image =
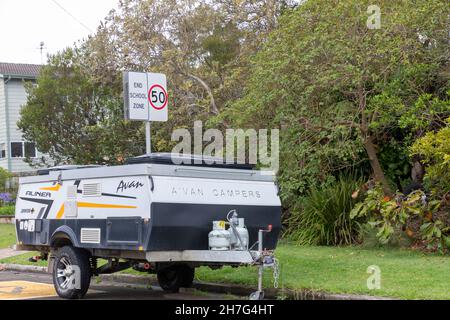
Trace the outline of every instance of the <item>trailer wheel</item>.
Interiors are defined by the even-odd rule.
[[[182,274],[182,278],[181,287],[183,287],[187,288],[191,287],[194,279],[195,273],[195,268],[192,268],[186,265],[182,265],[184,266],[180,266]]]
[[[60,249],[54,260],[53,269],[53,281],[56,292],[61,297],[67,299],[81,299],[86,293],[90,284],[91,274],[90,270],[89,257],[88,253],[84,250],[70,246],[65,246]]]
[[[184,274],[184,270],[183,266],[179,265],[175,265],[173,266],[167,267],[158,271],[157,274],[158,283],[163,290],[167,292],[176,293],[180,290],[178,289],[183,286]]]

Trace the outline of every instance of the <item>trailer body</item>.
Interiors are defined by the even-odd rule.
[[[76,168],[67,170],[51,170],[48,174],[21,178],[16,207],[16,227],[19,245],[51,248],[61,236],[68,238],[74,246],[90,249],[104,249],[148,252],[159,251],[208,250],[208,236],[214,220],[224,220],[227,213],[235,208],[241,217],[245,218],[250,237],[250,245],[256,241],[258,230],[273,225],[273,231],[264,238],[265,248],[274,250],[279,235],[281,206],[273,176],[263,175],[259,171],[234,169],[154,164],[133,164],[124,166]]]
[[[116,166],[63,166],[40,171],[39,175],[20,178],[16,207],[17,250],[41,251],[41,257],[49,259],[49,267],[57,293],[64,298],[81,298],[87,292],[92,275],[115,272],[131,267],[138,270],[157,274],[159,283],[164,290],[173,292],[192,283],[196,267],[204,265],[217,268],[227,265],[260,265],[259,289],[262,282],[262,272],[264,265],[273,260],[267,258],[276,247],[281,226],[281,205],[274,176],[243,166],[173,164],[167,156],[138,158],[126,165]],[[240,245],[214,251],[208,236],[228,233],[240,239]],[[231,212],[240,224],[239,228],[247,241],[245,247],[232,220],[228,219],[229,231],[211,232],[213,227],[226,220]],[[107,264],[98,267],[97,258],[107,258]],[[261,289],[256,296],[261,297]]]

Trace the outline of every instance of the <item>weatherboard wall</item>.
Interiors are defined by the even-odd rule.
[[[27,95],[24,84],[24,80],[13,78],[10,79],[6,78],[1,78],[0,85],[0,143],[6,143],[6,158],[0,159],[0,167],[9,170],[14,173],[28,172],[36,170],[24,162],[24,158],[10,158],[10,142],[19,142],[23,141],[23,134],[17,126],[17,123],[20,118],[20,110],[27,101]],[[9,167],[8,167],[8,156],[9,158]],[[8,138],[8,129],[9,131],[9,141]]]
[[[0,77],[0,144],[4,143],[7,144],[6,131],[6,127],[5,102],[5,84],[4,86],[5,79],[2,77]],[[6,158],[0,158],[0,167],[6,169],[7,169],[8,165],[7,160]]]

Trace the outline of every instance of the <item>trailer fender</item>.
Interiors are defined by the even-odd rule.
[[[66,245],[72,245],[75,247],[79,247],[79,242],[78,244],[77,238],[74,231],[69,227],[65,225],[58,227],[53,233],[50,240],[50,246],[53,247],[58,247]]]

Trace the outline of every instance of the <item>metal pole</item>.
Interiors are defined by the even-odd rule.
[[[146,135],[146,154],[149,155],[151,154],[151,130],[150,121],[146,121],[146,131],[145,129]]]
[[[258,271],[258,291],[261,295],[262,294],[263,288],[263,282],[264,260],[262,256],[263,250],[263,230],[259,230],[258,235],[258,249],[261,259],[261,260]]]

